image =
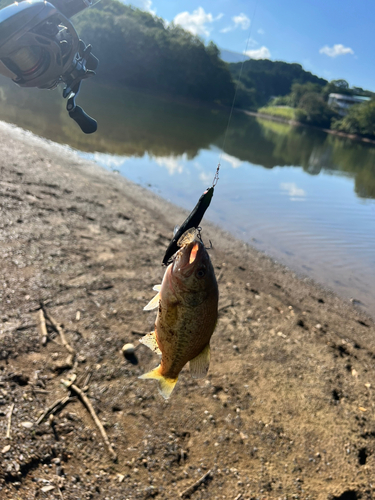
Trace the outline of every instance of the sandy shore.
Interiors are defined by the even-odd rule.
[[[164,274],[160,263],[174,226],[183,220],[186,213],[144,189],[79,158],[74,152],[0,122],[0,243],[1,251],[0,292],[0,499],[61,498],[65,499],[174,499],[210,471],[192,494],[192,499],[369,499],[375,497],[375,423],[374,419],[375,323],[355,307],[307,280],[303,280],[261,254],[209,224],[203,223],[203,239],[213,241],[211,256],[219,282],[220,296],[219,322],[212,340],[212,361],[207,379],[196,381],[184,369],[171,400],[164,403],[153,382],[140,380],[136,377],[157,365],[158,357],[141,345],[133,358],[125,359],[120,350],[125,342],[138,343],[139,334],[151,331],[156,313],[141,311]],[[113,463],[98,430],[83,404],[75,396],[52,417],[37,425],[38,417],[55,401],[68,395],[60,381],[75,373],[77,386],[88,385],[87,395],[105,428],[119,460]],[[48,326],[49,342],[42,344],[36,320],[41,301],[63,329],[76,355],[73,361],[52,328]]]

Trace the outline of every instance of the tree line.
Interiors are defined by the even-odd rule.
[[[295,109],[294,115],[296,120],[300,122],[326,128],[330,128],[352,134],[357,134],[369,137],[375,137],[375,101],[373,100],[375,94],[358,87],[350,88],[347,81],[341,79],[339,80],[334,80],[324,85],[309,82],[305,83],[293,83],[289,94],[273,98],[270,103],[271,106],[287,106]],[[359,96],[371,98],[370,100],[353,105],[349,108],[346,116],[342,117],[339,112],[339,108],[334,104],[328,105],[328,96],[333,93],[350,96]]]
[[[350,88],[345,80],[328,81],[304,70],[300,64],[266,60],[249,60],[244,63],[225,63],[220,57],[220,51],[212,41],[206,45],[202,40],[176,25],[167,23],[159,17],[113,0],[101,0],[98,4],[78,15],[75,22],[78,32],[83,39],[92,41],[95,53],[100,59],[98,79],[130,88],[145,89],[168,95],[226,105],[231,105],[237,88],[235,107],[256,110],[273,100],[273,104],[290,106],[296,109],[296,120],[306,123],[371,136],[375,135],[375,106],[372,102],[351,107],[347,117],[341,119],[336,110],[327,104],[329,93],[353,94],[373,97],[372,93],[359,88]]]
[[[356,87],[351,89],[345,80],[327,81],[303,69],[300,64],[266,60],[249,60],[242,63],[226,63],[221,59],[218,47],[212,42],[205,44],[200,38],[161,18],[115,0],[101,0],[98,4],[78,14],[73,20],[80,37],[93,45],[93,52],[100,60],[96,81],[129,88],[142,89],[184,99],[194,99],[227,106],[231,105],[237,88],[235,106],[242,109],[257,110],[264,105],[283,106],[294,109],[294,116],[298,121],[318,126],[335,128],[346,132],[362,134],[371,137],[375,137],[375,101],[353,106],[346,117],[341,118],[335,109],[328,105],[327,101],[329,93],[353,94],[374,97],[372,93]],[[12,0],[0,0],[1,9]]]

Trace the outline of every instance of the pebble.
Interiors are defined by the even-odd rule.
[[[21,425],[26,428],[28,429],[32,428],[34,424],[32,422],[28,422],[28,421],[26,422],[22,422]]]
[[[53,490],[54,488],[55,490],[55,486],[51,485],[47,485],[49,486],[45,486],[41,488],[41,491],[45,493]]]
[[[134,354],[135,350],[135,348],[134,344],[130,343],[126,343],[122,348],[122,352],[127,355]]]
[[[4,446],[1,452],[3,454],[7,453],[10,449],[12,447],[9,445],[5,445],[7,446]]]

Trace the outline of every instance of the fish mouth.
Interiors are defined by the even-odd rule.
[[[194,270],[196,264],[201,258],[204,248],[202,243],[196,240],[185,246],[177,253],[176,258],[173,265],[173,272],[180,272],[187,276],[191,274]]]

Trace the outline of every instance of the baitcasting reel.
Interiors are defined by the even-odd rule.
[[[19,3],[17,2],[0,10],[0,73],[10,78],[18,85],[24,87],[37,87],[43,89],[53,89],[60,83],[64,83],[63,97],[68,98],[67,109],[70,117],[75,120],[85,134],[96,132],[97,122],[83,111],[81,107],[75,104],[75,100],[80,90],[82,80],[94,75],[99,62],[97,58],[91,53],[91,45],[86,45],[79,37],[69,18],[95,3],[90,0],[53,0],[49,2],[42,0],[27,0]]]

